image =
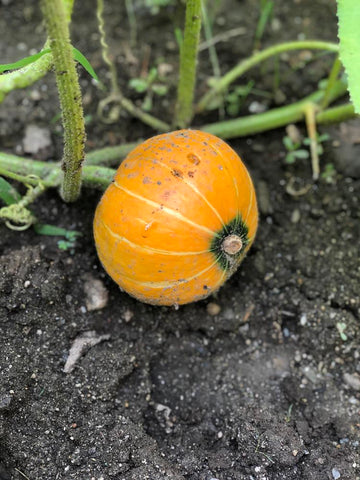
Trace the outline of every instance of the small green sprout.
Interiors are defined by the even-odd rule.
[[[283,143],[287,151],[287,154],[284,161],[288,164],[293,164],[298,159],[308,159],[310,155],[308,150],[300,147],[305,146],[310,146],[311,142],[310,138],[306,138],[301,141],[301,139],[297,140],[293,140],[290,136],[285,136],[283,139]],[[317,135],[317,146],[318,156],[322,155],[324,151],[322,143],[328,140],[330,136],[327,134]]]
[[[147,112],[152,110],[153,104],[153,95],[161,96],[165,96],[168,91],[168,86],[164,84],[164,79],[160,76],[156,67],[152,67],[146,78],[134,78],[129,81],[130,88],[134,89],[137,93],[141,94],[146,93],[142,105],[142,109]]]
[[[309,158],[309,151],[301,148],[301,141],[293,141],[289,136],[285,136],[283,139],[283,143],[287,151],[286,157],[285,158],[285,162],[288,164],[293,164],[298,159],[305,159]]]
[[[347,341],[348,337],[347,336],[344,332],[347,327],[347,325],[345,323],[341,322],[337,322],[336,325],[338,331],[343,342]]]
[[[57,244],[59,249],[66,251],[69,250],[73,250],[76,244],[76,239],[83,234],[81,232],[73,230],[67,230],[63,228],[57,226],[38,223],[34,225],[34,229],[36,232],[38,234],[50,236],[63,236],[65,239],[58,240]]]
[[[324,167],[324,169],[321,175],[321,177],[326,183],[331,184],[332,184],[336,183],[336,175],[337,173],[335,168],[333,164],[331,163],[327,163]]]

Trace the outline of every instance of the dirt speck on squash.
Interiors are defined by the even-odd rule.
[[[64,205],[55,191],[48,192],[32,207],[40,221],[83,232],[72,250],[59,250],[56,238],[36,235],[33,230],[14,232],[0,224],[0,339],[0,479],[5,480],[140,480],[332,480],[360,479],[359,409],[360,277],[360,180],[355,166],[359,159],[357,142],[342,142],[354,133],[353,124],[320,129],[331,134],[321,162],[334,164],[337,172],[333,180],[312,184],[310,164],[302,159],[292,166],[284,165],[283,130],[230,142],[250,169],[260,198],[261,218],[256,241],[241,267],[214,298],[176,309],[143,305],[125,294],[108,278],[97,259],[92,236],[92,218],[100,194],[85,189],[76,204]],[[129,78],[139,76],[147,57],[152,65],[159,58],[171,65],[169,80],[175,88],[177,54],[173,34],[178,12],[173,4],[154,16],[137,1],[138,47],[130,49],[128,26],[123,2],[108,1],[105,10],[112,54],[116,60],[121,86],[134,101],[140,98],[126,86]],[[50,74],[32,88],[11,93],[0,106],[0,148],[16,154],[29,123],[50,129],[57,160],[61,157],[61,132],[54,77]],[[274,16],[262,42],[264,46],[300,37],[336,40],[335,1],[281,0],[274,7]],[[0,21],[3,63],[14,61],[34,49],[40,49],[44,38],[39,10],[31,1],[19,2],[2,2]],[[221,2],[214,26],[215,35],[241,27],[242,35],[216,44],[223,73],[252,51],[257,12],[253,0]],[[88,149],[149,137],[155,132],[125,115],[113,127],[103,123],[96,117],[96,106],[104,94],[93,86],[87,74],[79,67],[88,116]],[[303,52],[292,52],[286,59],[294,69],[281,67],[279,101],[289,102],[309,94],[332,67],[329,54],[310,60]],[[76,3],[72,42],[88,57],[100,77],[107,81],[106,70],[102,63],[93,4]],[[63,372],[74,342],[91,332],[92,348],[84,348],[69,373]],[[89,281],[102,285],[109,298],[98,308],[88,308]],[[249,71],[243,83],[255,78],[257,88],[271,91],[274,82],[270,65],[269,72]],[[198,93],[205,93],[207,77],[212,74],[207,49],[200,53]],[[169,96],[157,98],[153,114],[170,121],[173,108]],[[300,197],[289,194],[288,183],[306,189]],[[245,115],[251,102],[260,99],[251,97],[244,103]],[[299,74],[300,63],[309,63]],[[217,118],[211,112],[205,122]],[[198,126],[203,121],[200,116],[194,119]]]

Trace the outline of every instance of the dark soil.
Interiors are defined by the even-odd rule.
[[[355,122],[321,130],[330,133],[321,164],[333,163],[338,171],[332,183],[312,184],[309,161],[299,161],[293,166],[284,164],[283,130],[230,142],[249,166],[258,191],[261,221],[255,244],[240,269],[213,299],[175,309],[146,306],[120,292],[99,264],[92,239],[92,217],[100,193],[84,190],[81,199],[73,205],[63,204],[56,191],[48,191],[32,208],[42,222],[82,231],[74,250],[59,250],[56,238],[36,235],[33,230],[14,232],[1,225],[0,316],[1,333],[0,436],[0,480],[109,480],[181,479],[198,480],[278,480],[282,479],[351,480],[360,479],[359,411],[360,407],[360,273],[359,250],[360,225],[359,122]],[[131,57],[127,17],[121,2],[108,2],[106,9],[107,27],[122,86],[132,99],[142,97],[127,88],[127,81],[158,60],[175,68],[169,74],[170,94],[156,100],[153,114],[170,120],[176,73],[177,49],[173,33],[175,24],[181,22],[180,7],[169,6],[154,17],[136,1],[139,39]],[[0,107],[0,149],[19,154],[27,123],[50,127],[57,159],[61,157],[61,126],[49,122],[60,111],[52,73],[29,89],[11,93]],[[316,0],[280,0],[276,2],[273,23],[268,27],[262,44],[269,45],[285,39],[310,38],[336,40],[335,2]],[[2,1],[0,20],[2,63],[13,61],[40,47],[45,35],[35,2]],[[251,51],[259,1],[222,1],[213,33],[241,26],[247,29],[243,36],[216,45],[223,73]],[[105,125],[96,116],[96,105],[104,93],[97,91],[85,73],[81,72],[86,115],[92,114],[88,128],[88,150],[156,134],[125,114],[116,125]],[[304,53],[295,51],[281,66],[280,85],[284,104],[310,93],[331,68],[331,55],[318,56],[304,68],[295,70]],[[78,2],[73,25],[74,44],[85,53],[107,84],[106,70],[102,62],[94,11]],[[89,330],[106,337],[86,351],[68,374],[63,371],[73,341]],[[110,296],[106,305],[99,310],[88,309],[87,286],[100,279]],[[257,88],[271,91],[273,80],[270,64],[267,69],[251,71],[246,79],[255,78]],[[212,74],[207,51],[201,52],[198,93],[205,91],[207,76]],[[291,178],[297,188],[310,184],[306,195],[290,196],[286,187]],[[242,109],[246,115],[249,102],[265,100],[250,96]],[[210,302],[219,305],[219,314],[211,315]],[[193,124],[201,125],[205,118],[197,117]],[[205,121],[216,120],[214,112]]]

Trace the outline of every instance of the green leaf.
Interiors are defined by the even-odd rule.
[[[17,192],[15,188],[2,177],[0,177],[0,198],[6,205],[10,205],[19,202],[21,199],[21,195]]]
[[[34,225],[34,229],[37,234],[45,235],[50,236],[62,236],[66,238],[68,240],[74,240],[76,237],[81,236],[81,232],[73,230],[67,230],[61,227],[56,226],[47,224],[42,224],[38,223]]]
[[[61,250],[67,251],[69,249],[74,247],[75,246],[73,242],[64,240],[60,240],[56,243],[58,244],[58,248]]]
[[[309,158],[309,152],[307,150],[299,149],[294,151],[293,154],[297,159],[305,159]]]
[[[294,152],[290,152],[286,155],[285,160],[285,162],[290,165],[291,164],[295,163],[296,159],[293,153]]]
[[[18,69],[28,65],[34,62],[44,55],[50,53],[52,49],[45,49],[37,53],[24,58],[16,62],[8,64],[0,64],[0,74],[4,72],[4,71]],[[82,53],[77,49],[73,46],[73,58],[80,63],[91,76],[97,81],[99,81],[98,77],[90,63]]]
[[[129,86],[137,92],[140,93],[142,93],[146,91],[148,87],[148,83],[146,79],[136,78],[134,78],[129,81]]]
[[[290,137],[286,136],[282,139],[285,147],[289,152],[293,151],[295,148],[293,142]]]
[[[16,62],[8,64],[1,64],[0,67],[0,73],[3,73],[4,71],[18,69],[28,65],[34,62],[41,57],[46,54],[51,52],[51,50],[49,49],[45,49],[33,55],[31,55],[20,60]]]
[[[160,84],[153,84],[152,87],[151,87],[155,94],[162,96],[166,95],[168,91],[168,87],[166,85]]]
[[[273,8],[274,3],[272,0],[269,0],[261,2],[261,12],[259,20],[257,26],[256,30],[255,35],[256,40],[259,41],[262,37],[264,33],[265,28],[271,15]]]
[[[73,58],[80,63],[91,76],[97,81],[99,81],[98,77],[90,63],[86,58],[79,50],[74,47],[73,48]]]
[[[348,77],[348,87],[351,99],[356,113],[360,114],[360,4],[359,0],[337,0],[338,8],[338,33],[340,41],[340,59],[344,66]]]

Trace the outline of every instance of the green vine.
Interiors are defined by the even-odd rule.
[[[177,127],[184,128],[189,125],[193,114],[193,102],[196,77],[196,68],[198,48],[201,25],[201,0],[187,0],[186,5],[186,12],[184,36],[180,51],[180,64],[179,79],[174,124]]]
[[[307,40],[305,41],[301,41],[287,42],[272,46],[262,51],[255,54],[241,62],[220,79],[199,101],[196,108],[197,113],[203,111],[214,97],[228,88],[229,85],[248,70],[261,63],[271,57],[287,51],[302,49],[316,49],[325,50],[337,53],[340,47],[336,44],[322,41]]]

